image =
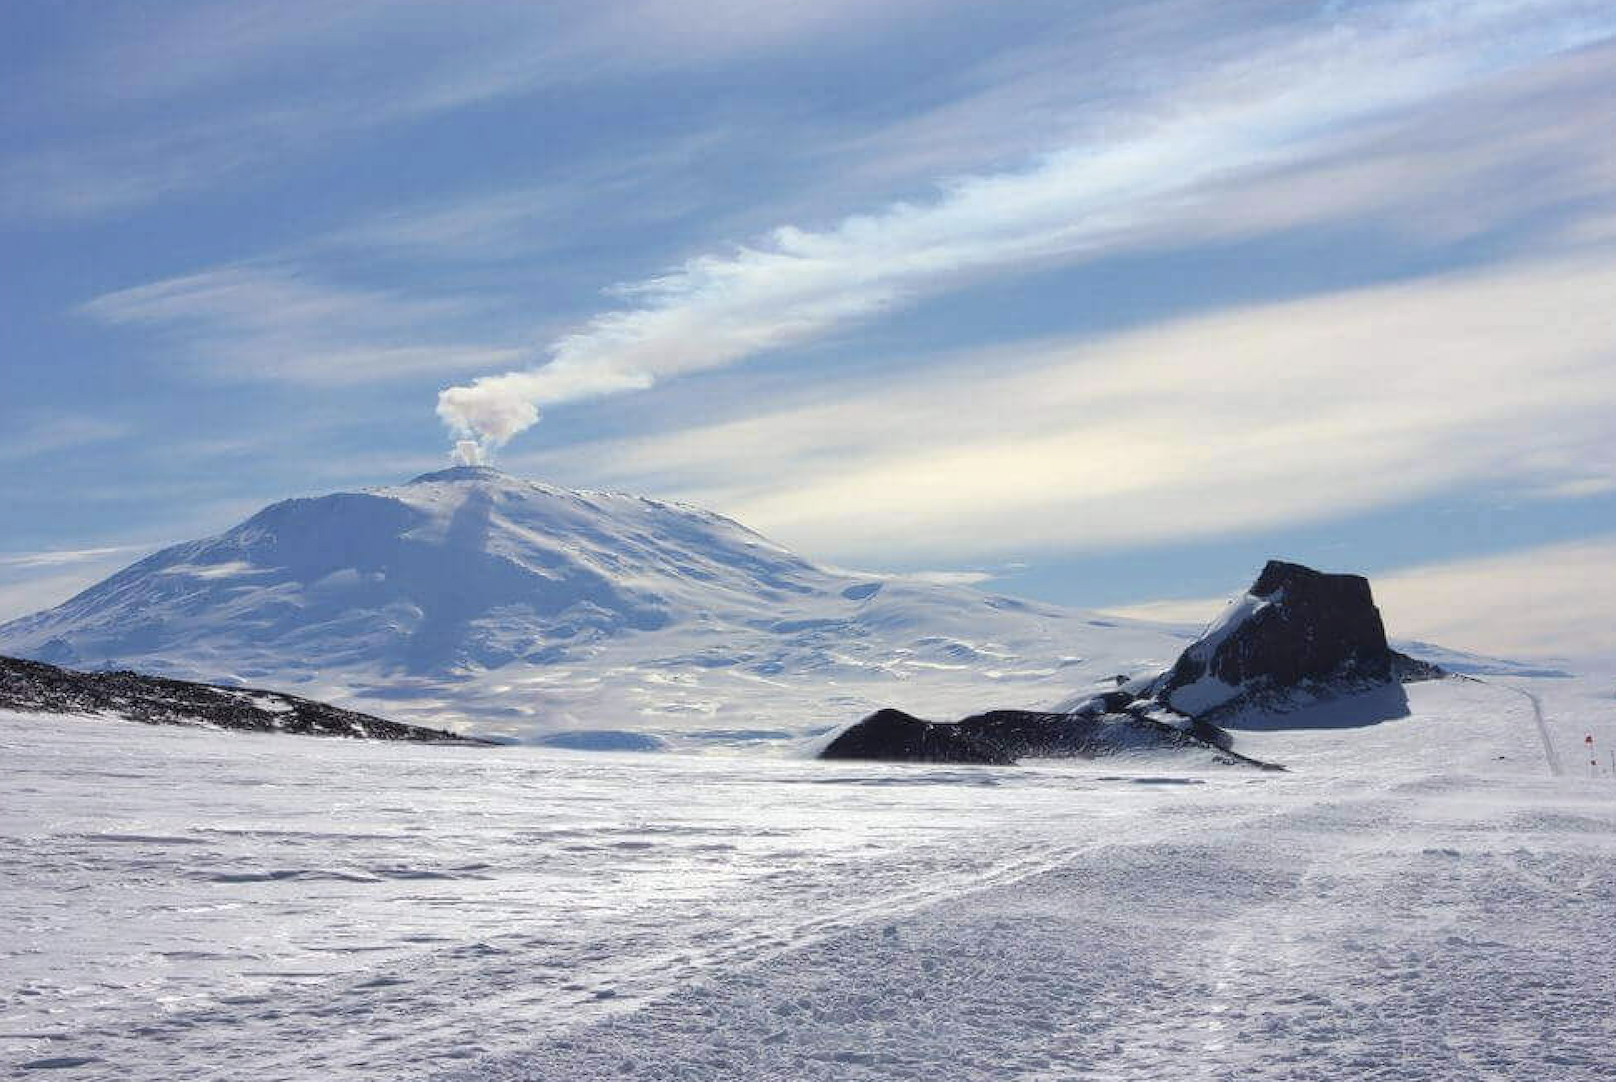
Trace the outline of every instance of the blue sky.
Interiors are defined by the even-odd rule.
[[[1616,653],[1616,157],[1616,17],[1607,4],[1536,2],[1014,4],[641,2],[591,4],[299,2],[147,5],[74,0],[8,6],[0,19],[0,347],[7,391],[0,403],[0,616],[52,603],[156,544],[218,531],[278,497],[390,483],[443,463],[462,438],[514,474],[682,498],[725,512],[816,559],[880,570],[962,572],[1005,590],[1083,605],[1195,618],[1273,554],[1375,574],[1393,629],[1496,652]]]

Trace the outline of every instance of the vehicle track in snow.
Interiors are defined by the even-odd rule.
[[[759,972],[848,937],[884,942],[885,928],[908,915],[1094,862],[1104,850],[1129,851],[1206,831],[1208,816],[1264,819],[1297,779],[1176,760],[1117,761],[1106,774],[1062,767],[956,769],[685,758],[470,757],[429,747],[281,741],[272,760],[241,754],[263,737],[142,729],[140,742],[122,741],[128,729],[45,720],[18,731],[15,770],[25,800],[0,815],[7,869],[23,868],[41,884],[72,884],[71,906],[45,888],[19,896],[13,999],[0,988],[13,1036],[0,1035],[0,1059],[88,1058],[75,1077],[103,1080],[155,1074],[180,1082],[230,1078],[249,1060],[259,1081],[415,1077],[513,1053],[540,1041],[558,1045],[595,1023],[635,1014],[684,990]],[[43,962],[34,944],[75,938],[82,950]]]
[[[1471,1078],[1599,1082],[1608,1077],[1610,970],[1579,960],[1606,954],[1613,938],[1606,914],[1615,896],[1609,808],[1546,778],[1518,776],[1515,797],[1495,806],[1498,778],[1344,779],[1276,806],[1277,817],[1220,817],[1219,829],[1091,848],[1046,873],[847,930],[765,965],[732,967],[610,1020],[537,1041],[523,1053],[453,1069],[441,1082],[661,1082],[693,1078],[739,1082],[842,1082],[848,1078],[1140,1082],[1168,1077],[1283,1080]]]
[[[1076,843],[1052,846],[1045,831],[1020,838],[1004,856],[964,867],[949,859],[928,873],[918,862],[910,871],[917,878],[896,889],[893,881],[857,883],[864,896],[820,909],[804,898],[811,912],[781,921],[779,910],[734,915],[731,923],[700,922],[672,943],[646,944],[652,950],[637,955],[634,942],[619,942],[562,960],[547,957],[544,943],[519,935],[488,940],[488,954],[469,960],[460,949],[419,958],[391,996],[357,985],[345,992],[330,986],[292,990],[292,997],[275,1004],[283,1026],[289,1017],[318,1018],[322,1004],[356,995],[367,1000],[365,1025],[378,1058],[364,1064],[332,1065],[326,1046],[292,1047],[262,1066],[268,1078],[298,1078],[313,1070],[336,1071],[334,1077],[362,1077],[376,1071],[395,1075],[450,1070],[466,1052],[462,1018],[433,1006],[473,1000],[487,1019],[522,1018],[520,1030],[502,1032],[492,1027],[481,1032],[473,1057],[504,1057],[535,1041],[559,1041],[584,1028],[635,1011],[686,988],[745,971],[861,928],[891,924],[938,905],[946,905],[1095,860],[1100,850],[1142,848],[1191,839],[1206,829],[1200,818],[1171,816],[1147,826],[1134,816],[1097,822],[1100,830]],[[1242,806],[1222,804],[1226,827],[1248,827],[1284,815],[1284,805]],[[557,969],[568,972],[565,985],[546,977]],[[423,1002],[422,988],[430,989],[433,1003]],[[443,1055],[459,1043],[455,1059]],[[988,846],[1010,839],[985,839]]]
[[[1540,698],[1534,693],[1525,689],[1506,685],[1497,685],[1505,687],[1525,697],[1531,705],[1535,724],[1542,742],[1546,760],[1551,774],[1555,776],[1563,776],[1564,771],[1551,737],[1543,711]]]

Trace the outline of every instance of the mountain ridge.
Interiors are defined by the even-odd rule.
[[[1328,573],[1282,560],[1269,560],[1249,590],[1226,607],[1163,673],[1117,677],[1114,687],[1066,702],[1054,711],[995,710],[951,722],[933,722],[890,708],[877,711],[838,734],[821,752],[821,758],[1009,764],[1027,756],[1091,757],[1140,748],[1207,751],[1219,762],[1283,770],[1236,750],[1234,738],[1220,723],[1240,728],[1289,726],[1296,712],[1328,703],[1344,709],[1335,724],[1368,724],[1409,715],[1408,700],[1401,685],[1446,677],[1441,667],[1403,655],[1390,647],[1368,580],[1361,575]]]
[[[517,736],[583,728],[797,732],[839,721],[850,707],[877,702],[883,685],[916,689],[920,702],[971,701],[974,682],[985,707],[1009,685],[1013,702],[1039,703],[1069,693],[1097,636],[1075,610],[987,594],[973,588],[829,568],[805,559],[725,516],[684,504],[619,493],[569,490],[476,466],[424,473],[400,485],[279,500],[218,535],[168,546],[45,611],[0,626],[0,652],[78,668],[132,668],[183,679],[272,684],[387,716]],[[1148,625],[1104,619],[1122,630],[1114,645],[1143,658],[1163,657],[1177,639]]]
[[[407,725],[367,714],[339,709],[329,704],[262,688],[231,687],[149,676],[129,671],[80,672],[34,661],[0,656],[0,710],[22,713],[112,718],[149,724],[215,728],[235,731],[480,746],[486,742],[445,731]]]
[[[279,500],[218,535],[172,545],[130,565],[53,608],[0,625],[0,653],[83,669],[127,669],[206,683],[272,686],[407,723],[538,742],[561,731],[636,731],[670,743],[786,742],[839,725],[898,700],[920,716],[957,716],[999,709],[1052,710],[1103,691],[1116,673],[1163,672],[1196,636],[1193,628],[1125,619],[901,576],[865,574],[819,565],[724,516],[685,504],[620,493],[570,490],[477,466],[423,473],[399,485]]]

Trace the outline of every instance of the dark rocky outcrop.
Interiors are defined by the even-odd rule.
[[[996,710],[972,716],[956,722],[931,722],[891,708],[878,711],[844,731],[824,749],[820,758],[910,762],[1008,765],[1027,757],[1098,757],[1124,750],[1158,748],[1200,748],[1228,761],[1260,766],[1265,765],[1229,750],[1229,736],[1208,723],[1177,724],[1138,712],[1075,711],[1070,713]]]
[[[404,724],[279,692],[205,684],[143,675],[132,672],[81,672],[34,661],[0,657],[0,709],[33,713],[102,715],[153,724],[205,726],[234,730],[403,741],[482,745],[486,742],[444,731]]]
[[[1301,565],[1275,560],[1269,561],[1248,592],[1231,606],[1151,688],[1153,697],[1179,713],[1198,718],[1220,718],[1250,708],[1282,712],[1292,706],[1384,685],[1441,676],[1441,669],[1391,650],[1367,579],[1359,575],[1323,573]]]
[[[956,724],[930,722],[889,707],[871,714],[836,737],[819,755],[824,759],[836,759],[1004,765],[1013,764],[1013,757],[993,746],[979,740]]]
[[[1391,650],[1367,580],[1359,575],[1323,573],[1301,565],[1275,560],[1268,562],[1254,584],[1163,674],[1132,679],[1120,674],[1104,690],[1060,713],[995,710],[952,723],[928,722],[889,708],[869,716],[839,735],[822,753],[823,758],[1003,764],[1027,756],[1099,756],[1126,749],[1195,747],[1214,752],[1225,761],[1269,766],[1234,752],[1232,736],[1219,725],[1245,711],[1281,716],[1285,711],[1368,691],[1402,698],[1401,683],[1443,676],[1441,668]],[[1371,722],[1400,714],[1378,700]]]

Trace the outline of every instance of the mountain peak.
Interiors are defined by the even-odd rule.
[[[1248,593],[1258,598],[1270,598],[1283,592],[1327,593],[1337,603],[1358,608],[1372,604],[1370,587],[1367,579],[1360,575],[1321,572],[1303,565],[1271,558],[1266,564]]]
[[[355,685],[397,679],[452,680],[515,662],[534,666],[592,658],[610,639],[727,614],[727,628],[777,620],[781,604],[803,598],[839,599],[850,584],[718,516],[700,510],[623,495],[575,492],[523,480],[489,467],[461,465],[427,473],[396,486],[281,501],[219,535],[165,548],[51,610],[0,626],[0,653],[38,653],[95,667],[130,664],[172,675],[322,681],[339,671],[366,673]]]
[[[459,465],[422,474],[413,478],[407,483],[412,485],[416,484],[436,482],[454,482],[486,480],[510,480],[510,475],[492,467],[480,465]]]
[[[1440,675],[1440,669],[1409,660],[1391,650],[1367,579],[1360,575],[1325,573],[1297,564],[1271,559],[1245,596],[1234,600],[1198,640],[1185,650],[1159,686],[1159,698],[1181,713],[1200,718],[1251,707],[1278,713],[1348,692]]]
[[[649,731],[776,731],[776,718],[812,725],[846,721],[850,694],[862,710],[899,680],[916,711],[936,711],[981,692],[982,676],[962,658],[993,664],[988,680],[1016,682],[1018,702],[1065,694],[1074,679],[1065,638],[1086,628],[1043,606],[1009,606],[967,588],[904,581],[819,567],[723,516],[678,503],[619,493],[572,490],[464,464],[426,473],[411,483],[282,500],[215,536],[179,543],[141,560],[51,609],[0,625],[0,653],[87,668],[127,668],[185,679],[285,688],[406,721],[549,732],[641,721]],[[1179,641],[1161,632],[1114,630],[1127,657],[1167,656]]]

